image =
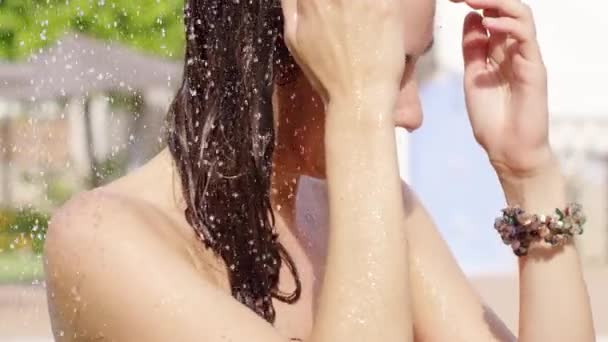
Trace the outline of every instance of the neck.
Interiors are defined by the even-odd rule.
[[[324,108],[321,100],[304,77],[300,77],[295,82],[282,86],[276,86],[273,95],[273,107],[275,122],[275,133],[276,141],[273,159],[276,166],[281,164],[282,168],[275,168],[280,172],[284,172],[320,178],[324,178]]]
[[[165,148],[147,163],[151,165],[150,169],[157,170],[158,173],[149,175],[154,178],[154,182],[163,182],[162,188],[168,192],[164,196],[167,200],[167,205],[173,206],[180,210],[184,210],[186,205],[183,198],[181,181],[170,151],[168,147]]]

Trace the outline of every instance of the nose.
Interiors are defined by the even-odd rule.
[[[397,100],[395,111],[395,126],[403,128],[411,132],[413,132],[421,126],[423,119],[420,99],[419,98],[417,83],[415,79],[409,79],[402,87]]]

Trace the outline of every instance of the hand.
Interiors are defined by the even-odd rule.
[[[327,104],[331,98],[345,96],[362,96],[367,90],[398,93],[400,80],[403,73],[405,56],[404,35],[404,12],[402,0],[281,0],[285,19],[285,37],[287,46],[313,86]]]
[[[471,8],[484,10],[484,18],[475,12],[469,13],[465,20],[463,34],[463,52],[465,64],[465,77],[464,84],[467,107],[475,138],[486,151],[492,164],[500,176],[528,175],[546,167],[554,161],[548,139],[548,118],[547,77],[536,36],[534,20],[530,8],[519,0],[464,0]]]

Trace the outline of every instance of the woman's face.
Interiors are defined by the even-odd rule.
[[[407,56],[404,56],[405,70],[402,77],[401,90],[395,109],[394,115],[395,119],[395,125],[406,129],[412,131],[420,127],[422,119],[421,107],[418,94],[418,88],[414,73],[417,61],[423,55],[430,50],[433,44],[433,32],[435,9],[435,0],[403,0],[406,4],[406,13],[404,25],[406,26],[405,41],[405,45]],[[457,2],[460,0],[453,0],[452,1]]]
[[[278,87],[277,95],[280,99],[282,111],[275,107],[275,123],[280,127],[278,131],[279,150],[283,150],[287,153],[278,152],[279,154],[297,156],[299,167],[297,171],[317,177],[324,177],[325,171],[324,144],[322,143],[324,135],[324,113],[321,99],[314,91],[311,85],[301,76],[295,84],[285,87]],[[404,24],[406,28],[405,45],[408,56],[404,56],[405,70],[402,76],[401,89],[394,111],[394,118],[395,126],[406,129],[411,132],[421,126],[422,116],[417,84],[414,73],[417,60],[429,50],[433,42],[433,28],[435,9],[435,0],[401,0],[407,3],[407,12]]]
[[[395,125],[406,129],[412,131],[420,127],[422,123],[422,114],[418,91],[418,86],[414,74],[417,60],[423,55],[431,49],[433,42],[433,32],[435,9],[435,0],[404,0],[407,4],[406,6],[407,10],[405,24],[406,25],[405,42],[407,55],[404,60],[406,64],[405,71],[402,79],[401,90],[395,109]]]

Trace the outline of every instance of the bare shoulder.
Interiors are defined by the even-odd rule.
[[[132,223],[141,219],[141,216],[134,210],[137,205],[132,199],[99,189],[78,193],[53,213],[49,231],[49,237],[52,241],[54,237],[58,235],[64,237],[63,234],[69,232],[68,236],[73,236],[74,233],[89,233],[93,231],[102,224],[112,224],[112,226],[123,223]]]
[[[118,310],[124,310],[125,305],[131,304],[129,317],[141,316],[161,302],[163,296],[172,296],[170,286],[158,287],[161,282],[154,279],[158,277],[174,278],[175,282],[211,284],[210,269],[201,264],[196,264],[196,260],[203,260],[209,257],[194,249],[187,236],[179,233],[179,219],[145,201],[139,199],[97,189],[77,195],[54,213],[49,226],[44,253],[49,307],[55,336],[59,341],[63,335],[70,340],[97,338],[107,336],[131,337],[128,330],[115,320]]]
[[[109,267],[118,268],[127,265],[120,260],[114,260],[114,255],[127,254],[144,262],[158,262],[158,267],[171,260],[184,262],[203,275],[212,272],[211,265],[215,258],[212,253],[206,251],[181,213],[159,206],[136,195],[130,196],[120,192],[108,191],[102,188],[84,192],[75,196],[55,212],[51,218],[44,248],[46,267],[52,271],[55,265],[67,271],[62,275],[68,277],[79,276],[78,270],[68,271],[72,268],[89,266],[87,273],[104,271]],[[100,261],[106,261],[101,268],[93,268],[94,264]]]
[[[78,195],[55,213],[52,218],[45,247],[45,262],[49,309],[54,334],[57,341],[87,341],[91,340],[160,342],[169,341],[262,341],[275,342],[282,341],[273,328],[231,297],[221,280],[226,278],[225,274],[216,275],[211,267],[196,262],[207,260],[212,267],[212,255],[195,254],[202,249],[191,248],[188,238],[168,227],[174,223],[170,214],[141,199],[96,190]]]
[[[151,203],[133,197],[98,189],[81,193],[75,196],[60,208],[54,212],[50,222],[45,248],[46,254],[55,252],[59,249],[71,253],[79,253],[83,251],[90,253],[95,251],[95,247],[103,246],[110,247],[103,244],[111,241],[112,245],[126,243],[130,243],[133,248],[143,248],[157,240],[162,239],[168,242],[177,239],[179,230],[172,232],[169,228],[181,224],[176,216],[172,216],[166,211],[156,207]],[[174,238],[170,239],[170,234],[174,234]]]
[[[100,238],[104,240],[113,235],[118,235],[121,227],[129,226],[129,230],[133,232],[142,224],[141,220],[135,212],[123,207],[125,200],[98,190],[93,190],[77,194],[60,208],[54,211],[50,221],[45,244],[45,256],[52,261],[60,256],[75,256],[86,250]]]

